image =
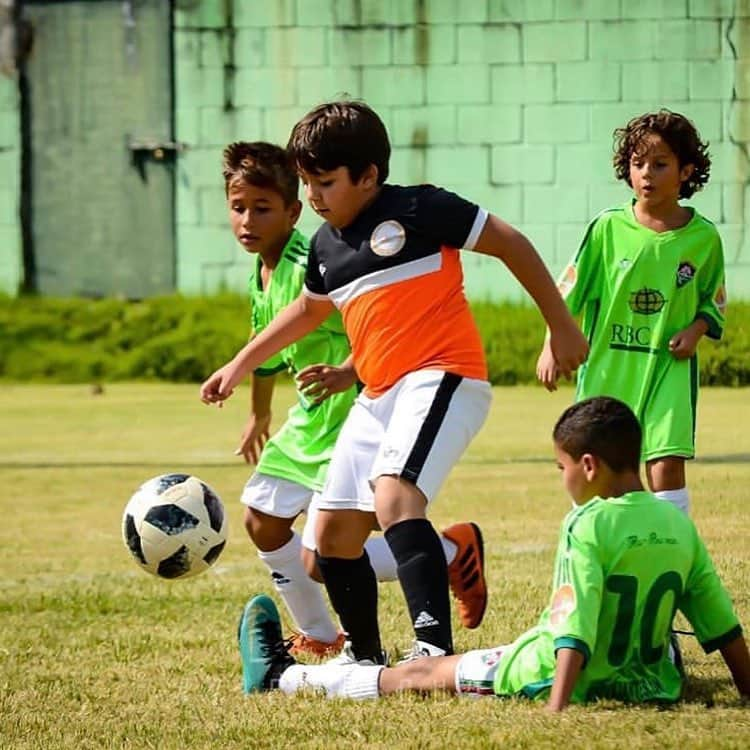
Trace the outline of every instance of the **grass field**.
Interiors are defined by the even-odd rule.
[[[435,748],[612,747],[749,748],[750,710],[740,704],[718,654],[706,657],[690,638],[682,639],[690,680],[685,701],[675,709],[635,708],[613,703],[574,708],[560,716],[547,715],[540,706],[521,701],[461,700],[446,696],[397,696],[377,702],[360,703],[270,694],[249,698],[242,695],[235,637],[237,616],[249,594],[275,592],[245,538],[237,496],[249,470],[232,453],[243,422],[247,395],[241,392],[222,411],[201,406],[195,386],[117,385],[96,396],[85,386],[32,387],[6,385],[0,394],[0,706],[0,749],[147,748]],[[549,430],[571,395],[569,388],[551,396],[536,388],[497,389],[491,418],[445,486],[431,516],[437,525],[473,518],[485,531],[491,604],[483,626],[475,631],[455,630],[458,650],[506,642],[534,623],[547,598],[558,525],[568,508],[551,455]],[[700,399],[698,446],[700,458],[688,467],[694,518],[735,601],[742,621],[750,624],[750,390],[705,390]],[[194,580],[167,582],[138,571],[120,539],[121,512],[128,497],[144,479],[170,470],[195,473],[220,492],[230,516],[230,542],[214,569]],[[384,642],[389,649],[408,647],[411,633],[399,585],[381,586],[380,613]],[[285,388],[279,402],[291,397]]]

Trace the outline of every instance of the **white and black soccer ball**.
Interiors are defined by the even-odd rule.
[[[226,543],[227,521],[222,503],[217,494],[205,483],[191,475],[174,473],[157,476],[147,481],[132,495],[124,511],[122,529],[124,542],[135,560],[143,570],[160,577],[170,579],[191,577],[206,570],[218,559]]]

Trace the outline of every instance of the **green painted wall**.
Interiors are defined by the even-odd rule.
[[[177,137],[191,146],[181,158],[177,200],[179,286],[188,292],[244,287],[246,262],[227,231],[219,170],[220,146],[235,138],[286,141],[291,125],[313,105],[344,92],[366,99],[382,114],[393,141],[392,182],[432,181],[463,193],[527,232],[553,270],[558,271],[577,246],[588,219],[602,208],[627,199],[627,189],[614,180],[610,166],[612,130],[643,111],[667,105],[692,117],[711,144],[714,174],[708,187],[693,203],[719,226],[725,242],[730,292],[750,298],[750,240],[747,236],[750,117],[750,0],[284,0],[244,1],[204,0],[175,15]],[[518,289],[501,264],[466,253],[467,288],[472,296],[520,296]],[[308,208],[300,226],[310,233],[318,223]]]
[[[20,190],[20,137],[18,84],[15,78],[0,74],[0,293],[16,294],[22,282],[23,274],[21,235],[19,216]]]
[[[600,209],[627,199],[627,190],[613,179],[610,166],[612,130],[643,111],[667,105],[692,117],[711,144],[713,178],[693,203],[719,225],[725,244],[730,293],[750,299],[750,237],[745,234],[750,208],[750,0],[175,0],[175,137],[189,148],[178,157],[176,182],[177,285],[186,294],[244,288],[248,261],[227,230],[220,170],[221,147],[233,139],[265,139],[285,143],[292,124],[313,105],[344,93],[365,98],[379,111],[389,128],[394,148],[391,173],[394,183],[434,182],[461,192],[519,227],[529,235],[555,273],[575,249],[588,220]],[[15,293],[22,278],[18,201],[19,132],[17,83],[0,75],[0,290]],[[475,297],[521,296],[518,288],[500,263],[465,254],[468,292]],[[318,223],[308,209],[299,226],[310,234]]]

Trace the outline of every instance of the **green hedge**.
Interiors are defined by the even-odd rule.
[[[246,341],[249,324],[249,311],[242,296],[224,295],[208,298],[160,297],[136,303],[110,299],[96,301],[30,297],[0,298],[0,379],[21,381],[78,382],[132,380],[163,380],[179,382],[198,382],[227,359]],[[534,379],[534,366],[544,331],[541,316],[530,306],[482,303],[473,306],[488,356],[491,381],[496,384],[531,383]],[[729,307],[726,334],[722,341],[701,344],[701,379],[705,385],[750,385],[750,303],[737,303]]]

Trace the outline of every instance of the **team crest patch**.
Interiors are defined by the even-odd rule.
[[[713,301],[718,310],[722,313],[725,311],[727,300],[726,290],[724,285],[721,285],[717,290],[715,295]]]
[[[694,277],[696,272],[696,267],[686,261],[680,263],[677,270],[676,284],[679,289],[691,281]]]
[[[398,222],[394,220],[388,220],[381,223],[375,227],[370,238],[370,247],[375,254],[382,257],[389,257],[395,255],[404,247],[406,240],[406,233],[404,227]]]
[[[549,621],[551,625],[556,626],[561,624],[576,610],[576,596],[574,588],[571,584],[563,584],[557,590],[553,596],[550,611]]]
[[[574,265],[569,265],[563,273],[558,282],[558,289],[562,296],[566,297],[568,293],[572,290],[575,285],[577,278],[577,273]]]
[[[633,312],[645,315],[651,315],[661,312],[666,302],[664,295],[658,290],[645,287],[637,291],[631,292],[629,303],[630,308]]]

